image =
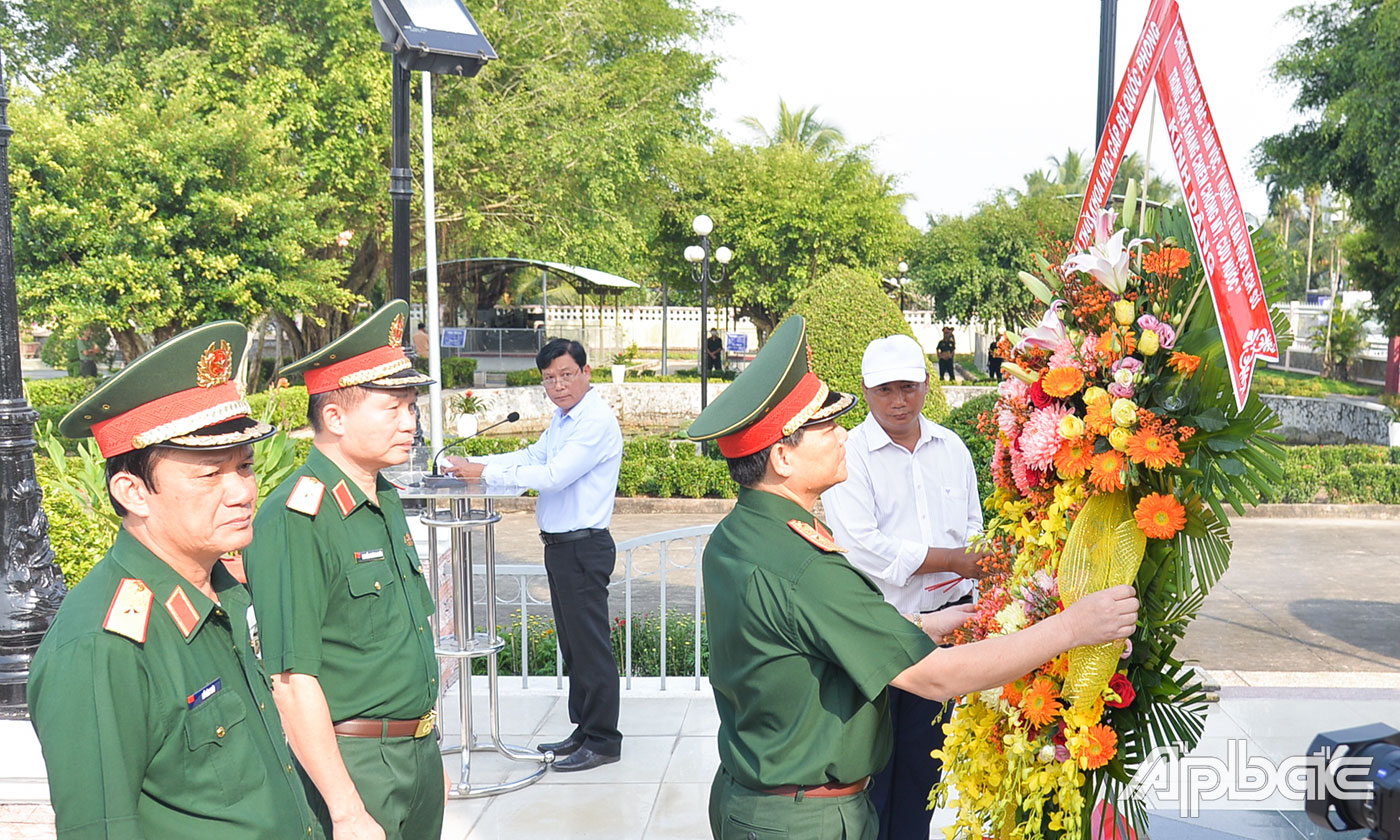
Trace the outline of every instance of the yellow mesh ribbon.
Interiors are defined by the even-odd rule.
[[[1065,543],[1057,574],[1057,581],[1062,601],[1066,606],[1092,593],[1115,586],[1134,582],[1145,551],[1146,537],[1137,526],[1125,490],[1089,498],[1075,519]],[[1125,645],[1122,641],[1073,648],[1069,653],[1064,695],[1071,700],[1076,711],[1086,712],[1102,693],[1114,672]]]

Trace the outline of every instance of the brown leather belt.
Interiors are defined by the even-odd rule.
[[[351,737],[378,738],[401,738],[406,737],[421,738],[433,732],[436,719],[436,712],[430,712],[421,719],[401,720],[354,718],[335,723],[333,729],[336,734]]]
[[[868,776],[853,783],[847,784],[828,783],[823,785],[813,786],[786,785],[760,791],[766,794],[786,796],[795,796],[800,793],[804,796],[823,798],[848,796],[864,790],[869,780]]]

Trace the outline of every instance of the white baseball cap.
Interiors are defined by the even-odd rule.
[[[874,387],[894,381],[924,382],[927,377],[926,357],[920,344],[910,336],[899,334],[873,340],[867,347],[862,358],[862,379],[865,387]]]

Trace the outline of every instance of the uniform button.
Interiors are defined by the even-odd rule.
[[[381,583],[377,580],[374,585],[375,590],[378,591],[382,589]]]
[[[293,771],[293,765],[289,764],[285,766],[288,773],[292,773]]]
[[[223,738],[226,733],[226,729],[222,726],[218,726],[215,731],[216,737],[219,738]]]
[[[423,628],[422,626],[418,626],[417,630],[420,632],[423,632]]]
[[[259,707],[260,711],[264,711],[265,709],[265,704],[263,703],[259,703]]]

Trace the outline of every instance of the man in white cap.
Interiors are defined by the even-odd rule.
[[[930,384],[925,355],[919,343],[907,335],[895,335],[870,342],[862,358],[862,389],[870,415],[850,433],[845,452],[848,479],[822,493],[823,505],[836,542],[847,548],[849,561],[872,578],[890,604],[931,631],[935,639],[947,634],[967,620],[982,552],[967,548],[968,539],[982,530],[982,515],[975,470],[969,451],[956,434],[921,415]],[[939,779],[941,767],[929,754],[942,746],[947,707],[891,685],[889,701],[895,748],[885,769],[873,776],[868,790],[879,817],[879,840],[926,839],[929,835],[928,792]]]

